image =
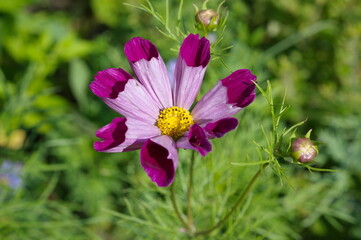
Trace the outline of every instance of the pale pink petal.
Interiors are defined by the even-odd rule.
[[[203,37],[199,39],[199,36],[197,35],[190,34],[184,41],[180,49],[180,53],[177,62],[175,71],[175,75],[173,90],[173,94],[174,102],[175,106],[181,107],[188,110],[193,103],[197,95],[201,85],[205,73],[206,67],[210,59],[210,44],[208,40]]]
[[[192,111],[192,115],[195,122],[200,125],[203,126],[208,123],[217,121],[221,119],[231,117],[245,107],[254,101],[255,97],[255,86],[254,81],[256,81],[256,76],[252,74],[249,70],[237,70],[227,77],[221,80],[207,93],[203,97],[197,104]]]
[[[178,154],[175,145],[174,141],[168,136],[163,135],[148,140],[144,143],[141,149],[140,156],[140,161],[143,168],[146,172],[152,181],[156,183],[159,187],[167,187],[172,183],[174,179],[175,173],[178,163]]]
[[[196,67],[191,67],[187,66],[184,60],[179,57],[177,61],[175,72],[175,78],[173,92],[174,102],[175,106],[183,108],[187,110],[191,107],[199,91],[204,75],[206,68],[202,66]]]
[[[124,91],[120,92],[116,99],[104,98],[103,101],[110,107],[119,113],[126,117],[128,117],[141,120],[147,123],[154,124],[158,117],[159,113],[159,109],[157,105],[149,95],[147,91],[139,82],[134,79],[129,79],[125,86]]]
[[[158,52],[157,48],[148,40],[138,37],[130,40],[125,46],[124,50],[127,57],[134,72],[138,79],[149,93],[150,95],[157,104],[158,108],[162,109],[173,106],[173,102],[171,89],[171,85],[169,80],[167,71],[164,63],[161,57]]]
[[[122,152],[135,150],[140,149],[142,145],[147,139],[152,138],[161,134],[159,128],[153,125],[145,123],[141,121],[135,119],[118,117],[113,119],[111,123],[99,129],[96,133],[97,137],[101,138],[101,141],[94,142],[94,148],[96,151],[107,152]]]
[[[145,88],[122,69],[111,69],[113,68],[100,71],[94,78],[96,79],[90,85],[91,90],[98,96],[101,97],[104,102],[114,110],[126,117],[138,119],[151,124],[154,124],[159,114],[159,109]]]

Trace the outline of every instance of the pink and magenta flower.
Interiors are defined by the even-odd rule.
[[[255,86],[256,76],[246,69],[239,69],[217,83],[209,92],[205,94],[195,106],[191,109],[200,88],[210,57],[210,43],[206,38],[191,34],[184,41],[181,46],[174,73],[173,83],[171,83],[164,63],[156,47],[148,40],[137,37],[126,43],[124,51],[127,58],[137,79],[122,69],[111,68],[98,72],[90,86],[93,93],[99,97],[111,108],[123,116],[115,118],[111,122],[97,131],[96,136],[102,140],[94,142],[94,150],[104,152],[124,152],[140,149],[140,163],[152,181],[161,187],[167,187],[173,182],[178,163],[178,148],[196,150],[203,156],[212,151],[210,139],[219,138],[237,127],[239,121],[232,116],[253,102],[255,98]]]

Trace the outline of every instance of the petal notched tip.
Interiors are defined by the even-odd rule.
[[[105,151],[115,147],[119,145],[125,141],[125,135],[128,129],[126,125],[127,118],[119,117],[118,118],[114,118],[111,123],[101,128],[96,132],[96,136],[102,139],[102,141],[98,141],[94,143],[94,149],[97,151]]]
[[[140,37],[137,37],[133,38],[125,44],[124,51],[124,52],[126,56],[130,62],[135,62],[144,59],[148,61],[150,61],[153,57],[158,58],[159,54],[157,49],[154,44],[149,41],[150,40],[143,39]]]
[[[228,118],[224,118],[212,123],[208,123],[204,128],[205,131],[210,139],[214,138],[218,138],[222,137],[227,133],[230,131],[235,129],[238,125],[238,120],[235,118],[232,117]]]
[[[205,37],[199,38],[199,36],[198,35],[190,34],[185,38],[183,43],[180,49],[180,55],[185,61],[188,66],[195,67],[201,66],[206,67],[209,62],[210,58],[210,45],[209,41]]]
[[[244,108],[253,102],[255,98],[255,90],[256,86],[255,86],[254,82],[256,82],[256,76],[252,74],[250,70],[246,69],[241,69],[234,72],[227,77],[221,80],[222,85],[227,88],[227,95],[229,104],[234,104],[238,107]]]
[[[206,134],[202,128],[199,125],[195,124],[191,126],[191,127],[188,134],[188,140],[191,146],[201,154],[202,156],[206,156],[211,150],[212,152],[212,146],[206,135]]]
[[[150,139],[148,139],[143,145],[141,149],[140,156],[141,165],[148,175],[152,181],[156,183],[160,187],[168,187],[172,183],[174,179],[176,166],[174,162],[178,160],[172,159],[170,152],[165,145],[163,146],[155,142]],[[176,155],[172,158],[177,157]]]
[[[92,81],[90,85],[89,86],[93,93],[99,97],[104,98],[109,98],[114,99],[118,97],[119,93],[123,91],[128,80],[133,78],[132,76],[122,69],[108,68],[110,69],[102,70],[104,71],[99,71],[96,76],[94,76],[95,81]]]

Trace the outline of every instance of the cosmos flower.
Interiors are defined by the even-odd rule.
[[[98,72],[90,86],[93,93],[99,97],[111,108],[123,116],[115,118],[108,124],[98,130],[95,135],[102,140],[94,143],[94,150],[104,152],[122,152],[140,149],[140,163],[152,181],[161,187],[167,187],[173,182],[178,162],[177,148],[197,150],[203,157],[213,149],[209,139],[222,137],[226,133],[236,128],[238,124],[238,119],[231,117],[255,100],[255,83],[256,77],[249,70],[243,69],[238,70],[221,80],[207,93],[200,100],[191,111],[192,106],[200,88],[207,65],[210,59],[210,43],[206,38],[191,34],[182,43],[175,68],[173,85],[170,83],[165,65],[156,47],[148,40],[137,37],[130,40],[125,46],[125,54],[138,80],[122,69],[111,68]]]

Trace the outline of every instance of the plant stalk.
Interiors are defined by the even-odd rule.
[[[193,233],[195,229],[194,230],[192,211],[191,205],[192,195],[193,179],[194,165],[195,151],[192,151],[191,159],[190,163],[189,174],[189,180],[187,196],[187,213],[188,225],[190,228],[191,233]]]
[[[185,221],[181,214],[176,201],[174,188],[175,182],[173,182],[170,187],[171,195],[171,200],[172,204],[177,216],[186,229],[190,229],[189,228],[188,224]]]
[[[222,226],[235,211],[243,201],[248,193],[249,193],[254,184],[265,168],[267,167],[268,163],[264,164],[263,164],[259,170],[256,173],[248,184],[247,186],[239,198],[235,203],[229,212],[218,222],[210,228],[208,229],[197,232],[193,235],[197,236],[206,235],[210,233],[219,227]]]

